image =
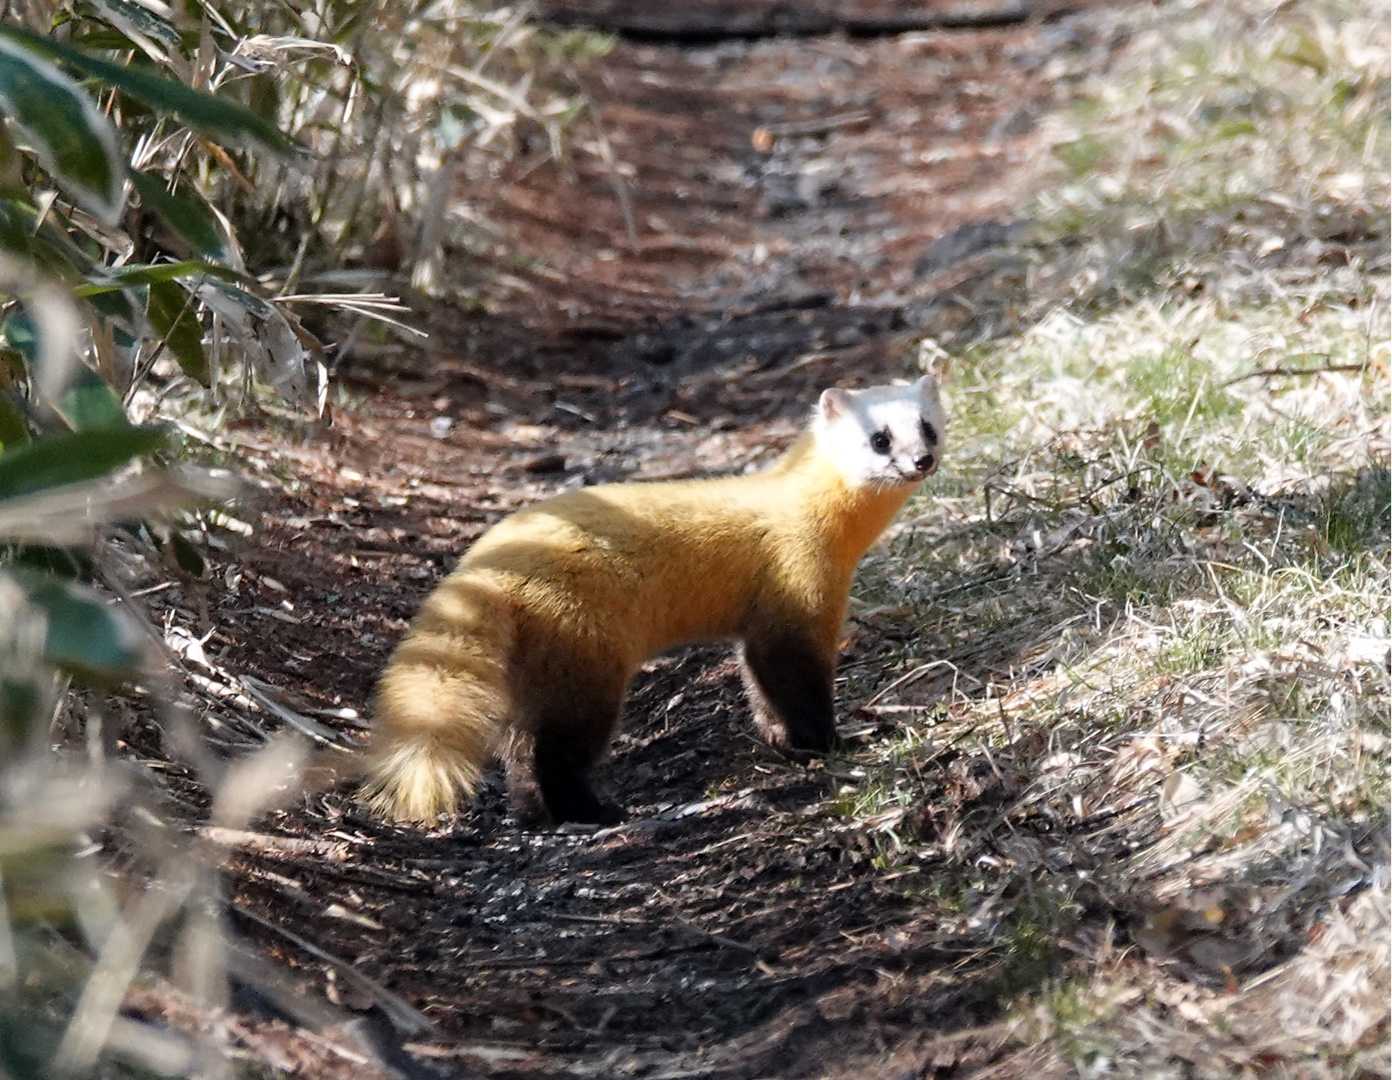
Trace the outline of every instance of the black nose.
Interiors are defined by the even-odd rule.
[[[924,473],[931,471],[935,463],[935,457],[931,454],[925,454],[917,459],[915,464],[918,471]]]

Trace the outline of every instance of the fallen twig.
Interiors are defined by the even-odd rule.
[[[237,914],[285,938],[306,952],[332,967],[339,976],[376,1002],[398,1030],[411,1034],[433,1030],[434,1026],[428,1018],[398,995],[393,993],[348,962],[332,954],[297,934],[263,917],[244,905],[234,903],[230,906]]]
[[[1293,377],[1334,373],[1351,373],[1364,371],[1368,365],[1360,363],[1349,363],[1345,364],[1332,364],[1319,367],[1305,368],[1273,367],[1239,375],[1218,385],[1223,388],[1251,379],[1266,377]]]
[[[220,846],[237,848],[264,855],[281,856],[306,856],[339,863],[346,861],[349,845],[343,841],[334,842],[268,834],[218,826],[206,826],[198,829],[198,837]]]

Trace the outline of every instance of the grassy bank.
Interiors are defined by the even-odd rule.
[[[1389,638],[1388,613],[1388,6],[1375,5],[1168,5],[1142,17],[1110,71],[1081,84],[1075,106],[1052,121],[1053,176],[1022,215],[1033,222],[1028,293],[1019,332],[951,359],[953,468],[861,580],[862,620],[908,618],[919,632],[873,682],[849,671],[848,698],[866,703],[865,717],[905,728],[848,774],[836,810],[880,835],[886,864],[915,870],[947,941],[973,940],[995,957],[1001,992],[1015,997],[1009,1019],[976,1036],[999,1040],[1014,1064],[1091,1075],[1387,1074]]]

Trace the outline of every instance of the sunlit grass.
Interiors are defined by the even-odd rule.
[[[936,903],[950,926],[992,925],[1002,973],[1029,971],[1005,1031],[1075,1069],[1155,1076],[1180,1064],[1238,1070],[1266,1054],[1298,1075],[1344,1075],[1386,1036],[1388,885],[1386,834],[1392,669],[1389,425],[1388,6],[1240,4],[1167,7],[1106,75],[1090,79],[1054,131],[1057,173],[1028,209],[1038,228],[1032,315],[1013,336],[968,348],[950,363],[951,448],[943,477],[909,509],[902,530],[860,576],[856,597],[873,623],[897,632],[883,668],[859,667],[848,679],[852,699],[901,731],[850,757],[861,779],[835,796],[836,812],[850,821],[898,811],[901,865],[939,857]],[[1079,925],[1031,899],[1046,887],[1060,897],[1105,895],[1112,915]],[[1099,817],[1126,839],[1125,851],[1078,870]],[[1350,989],[1343,999],[1317,996],[1336,971]],[[890,682],[936,662],[943,667],[882,695]],[[1304,1007],[1292,1010],[1270,988],[1279,985]]]

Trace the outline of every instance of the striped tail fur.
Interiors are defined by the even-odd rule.
[[[459,571],[433,592],[388,664],[375,694],[373,739],[368,751],[367,778],[360,795],[373,811],[401,822],[425,822],[454,811],[476,792],[483,772],[508,729],[512,704],[508,686],[508,664],[515,638],[515,622],[503,591]]]

